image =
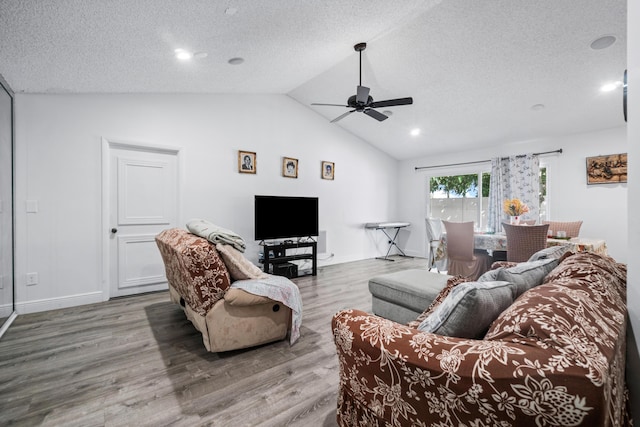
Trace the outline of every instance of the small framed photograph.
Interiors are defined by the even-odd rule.
[[[238,153],[238,173],[245,173],[256,174],[257,163],[256,153],[252,152],[239,150]]]
[[[321,170],[321,175],[322,179],[330,180],[334,180],[335,165],[334,162],[322,161]]]
[[[298,159],[286,157],[283,157],[282,172],[284,177],[294,178],[298,178]]]

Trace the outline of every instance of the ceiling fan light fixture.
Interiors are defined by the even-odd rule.
[[[363,42],[354,45],[354,50],[359,53],[359,83],[356,88],[356,94],[351,96],[347,100],[346,105],[340,104],[314,103],[310,105],[329,106],[333,106],[350,108],[351,110],[341,115],[329,122],[334,123],[354,112],[360,112],[380,122],[386,120],[392,113],[388,109],[381,112],[376,110],[376,108],[409,105],[413,104],[413,99],[409,97],[376,101],[370,95],[370,88],[362,85],[362,53],[366,48],[367,44]]]

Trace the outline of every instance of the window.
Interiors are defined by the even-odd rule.
[[[540,186],[539,201],[540,205],[539,210],[539,222],[541,222],[548,219],[547,212],[548,212],[547,205],[547,170],[546,166],[540,165]]]
[[[476,229],[485,230],[487,226],[487,217],[490,176],[489,172],[480,172],[473,174],[441,176],[431,177],[429,185],[429,216],[450,221],[462,222],[473,221]]]
[[[439,176],[431,177],[429,183],[429,216],[445,220],[459,222],[474,221],[474,229],[479,230],[486,230],[489,198],[489,192],[491,173],[484,171],[472,174]],[[547,201],[547,166],[540,166],[540,189],[539,198],[540,206],[538,222],[542,222],[547,219],[548,206]]]

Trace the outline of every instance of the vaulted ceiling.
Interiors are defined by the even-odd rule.
[[[370,88],[374,100],[412,96],[413,105],[379,108],[390,117],[382,122],[356,112],[335,123],[399,160],[455,150],[463,150],[614,127],[624,125],[620,82],[610,93],[601,91],[602,84],[621,81],[626,65],[626,0],[350,0],[301,1],[297,0],[252,1],[248,0],[123,0],[101,1],[69,0],[1,0],[0,5],[0,72],[16,93],[283,93],[330,120],[349,110],[343,107],[314,106],[310,103],[345,104],[359,83],[359,58],[353,47],[358,41],[369,44],[362,55],[362,85]],[[604,35],[614,43],[599,49],[591,44]],[[174,56],[177,48],[195,56],[183,62]],[[229,64],[231,58],[243,58],[240,64]],[[409,134],[419,128],[419,135]]]

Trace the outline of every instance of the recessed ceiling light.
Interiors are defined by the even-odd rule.
[[[189,60],[193,57],[192,53],[189,52],[183,49],[175,49],[174,52],[177,59],[184,61]]]
[[[543,104],[536,104],[532,106],[531,109],[535,111],[540,111],[544,109],[545,107],[545,105]]]
[[[604,92],[609,92],[614,90],[619,87],[622,87],[623,83],[620,81],[615,81],[617,82],[613,82],[605,84],[602,86],[601,86],[600,90]]]
[[[420,133],[420,129],[418,128],[414,128],[416,129],[412,129],[410,133],[413,136],[418,136]]]
[[[616,40],[616,37],[612,35],[606,35],[598,38],[593,41],[590,45],[591,48],[595,50],[599,50],[607,48],[614,44]]]
[[[239,57],[235,57],[228,60],[228,63],[232,65],[239,65],[243,63],[244,62],[244,58]]]
[[[388,116],[392,116],[393,114],[394,113],[390,110],[386,110],[382,111],[382,113]]]

